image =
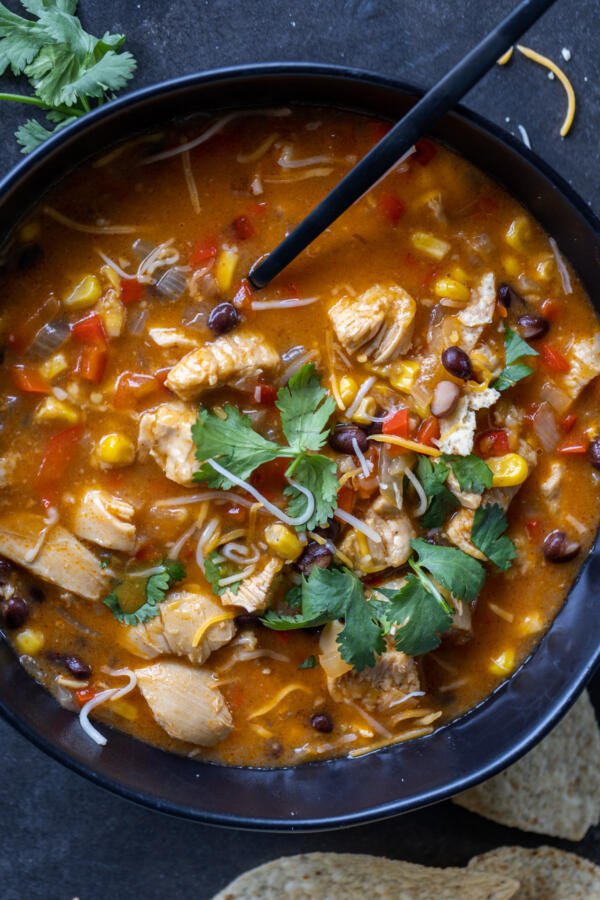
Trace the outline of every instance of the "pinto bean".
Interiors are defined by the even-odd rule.
[[[441,417],[449,415],[455,408],[461,393],[459,387],[453,382],[444,380],[439,382],[435,388],[431,404],[431,413],[437,417]]]
[[[341,453],[350,454],[354,453],[353,440],[355,439],[360,450],[364,453],[368,448],[367,432],[357,425],[353,424],[337,424],[329,436],[328,442],[331,448],[336,451]]]
[[[468,380],[472,378],[472,367],[470,359],[467,353],[458,346],[451,346],[443,351],[441,358],[442,363],[444,367],[450,374],[463,380]]]
[[[549,533],[544,540],[543,549],[545,558],[549,561],[557,563],[563,563],[573,560],[579,553],[581,549],[581,545],[577,542],[569,539],[564,531],[556,529]]]

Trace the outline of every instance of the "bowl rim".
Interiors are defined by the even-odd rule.
[[[69,769],[115,794],[149,808],[212,825],[270,831],[314,831],[353,826],[383,819],[446,799],[493,775],[517,759],[544,736],[567,711],[584,687],[600,660],[600,644],[598,640],[595,650],[578,662],[577,672],[543,710],[535,714],[528,710],[528,722],[520,738],[466,775],[455,775],[434,787],[420,792],[417,797],[401,798],[337,815],[303,817],[263,815],[241,815],[203,810],[188,804],[163,799],[152,793],[133,788],[79,760],[67,749],[45,737],[15,712],[5,698],[0,696],[0,715],[33,744]],[[73,138],[104,119],[116,116],[123,110],[172,92],[213,82],[270,76],[314,76],[387,88],[398,94],[418,96],[425,92],[412,84],[359,68],[304,62],[273,62],[213,69],[161,81],[131,92],[93,111],[55,135],[10,169],[0,181],[0,209],[9,194],[41,164]],[[562,606],[543,637],[514,673],[478,704],[426,737],[382,749],[350,761],[354,765],[386,756],[401,747],[415,746],[435,735],[458,733],[476,717],[490,716],[490,706],[518,702],[520,691],[515,688],[530,663],[553,638],[559,639],[558,619],[566,619],[571,597],[583,593],[600,579],[599,535],[582,564]],[[478,113],[457,105],[451,115],[468,122],[520,156],[536,169],[582,218],[600,240],[600,220],[580,196],[554,169],[516,138]],[[213,770],[226,769],[246,773],[265,774],[275,782],[276,775],[311,770],[330,769],[341,762],[351,765],[346,758],[323,760],[280,769],[254,769],[197,763]],[[166,758],[174,755],[160,751]]]

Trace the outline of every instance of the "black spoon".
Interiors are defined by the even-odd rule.
[[[524,0],[430,90],[340,182],[277,247],[252,268],[248,278],[255,289],[262,289],[291,262],[347,209],[381,179],[431,126],[452,108],[543,13],[553,4],[556,0]]]

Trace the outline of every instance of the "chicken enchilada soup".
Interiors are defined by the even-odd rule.
[[[252,292],[246,274],[386,131],[385,123],[337,111],[276,109],[190,122],[120,147],[68,178],[23,225],[6,255],[2,281],[0,401],[0,609],[3,631],[28,671],[79,717],[89,740],[106,743],[109,724],[163,748],[228,764],[285,765],[328,756],[351,755],[425,735],[478,702],[515,669],[551,623],[590,545],[598,520],[600,449],[596,377],[600,371],[599,324],[586,295],[556,244],[512,197],[451,151],[425,140],[264,292]]]

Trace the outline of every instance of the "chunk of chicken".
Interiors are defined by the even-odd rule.
[[[130,553],[134,552],[136,541],[136,528],[132,522],[135,512],[134,507],[125,501],[101,489],[88,489],[80,498],[74,513],[73,522],[73,531],[80,538],[110,549]]]
[[[184,400],[195,399],[208,389],[226,385],[250,376],[257,377],[263,373],[275,370],[280,365],[280,356],[268,341],[260,335],[238,333],[219,337],[214,341],[189,352],[170,370],[165,383],[167,387]]]
[[[233,728],[232,716],[224,698],[218,687],[213,673],[204,669],[196,669],[177,661],[163,661],[136,671],[139,688],[158,724],[173,738],[202,746],[213,746],[228,736]]]
[[[340,344],[350,353],[355,353],[359,350],[376,365],[383,365],[409,349],[412,338],[416,305],[414,299],[404,289],[397,285],[385,287],[374,285],[357,298],[346,296],[337,301],[329,310],[329,316]]]
[[[417,665],[414,659],[397,650],[388,650],[377,658],[375,666],[359,672],[353,670],[346,673],[337,679],[335,687],[343,699],[357,702],[368,710],[383,713],[388,712],[409,693],[420,690],[420,682]]]
[[[242,580],[236,594],[231,588],[224,592],[220,599],[224,606],[236,606],[244,608],[249,613],[261,612],[266,609],[273,588],[277,578],[283,566],[283,561],[274,557],[265,557],[265,561],[260,568],[251,575]]]
[[[15,453],[9,453],[0,459],[0,487],[6,487],[12,483],[19,459],[19,455]]]
[[[564,464],[560,461],[555,461],[550,464],[547,474],[540,483],[540,491],[550,511],[557,512],[559,507],[560,493],[560,489],[564,473]]]
[[[126,636],[121,643],[136,655],[150,659],[163,654],[185,656],[196,665],[204,663],[213,652],[231,641],[235,634],[236,628],[231,613],[227,612],[199,587],[170,592],[166,601],[161,604],[159,616],[147,623],[130,627]]]
[[[475,347],[485,327],[493,322],[496,300],[495,275],[490,271],[483,276],[477,288],[471,291],[471,299],[469,305],[459,312],[457,317],[462,326],[461,347],[468,353]]]
[[[59,524],[48,526],[43,516],[25,512],[14,512],[0,518],[0,555],[4,556],[41,578],[65,590],[90,600],[95,600],[108,590],[109,577],[101,568],[98,559],[75,537]]]
[[[463,552],[479,560],[486,560],[485,555],[470,541],[473,522],[475,513],[472,509],[463,508],[455,513],[448,523],[445,529],[445,534],[450,541]]]
[[[174,401],[163,404],[143,414],[139,422],[138,447],[142,459],[148,455],[154,459],[163,470],[167,478],[179,484],[188,485],[193,484],[193,474],[200,467],[195,457],[195,447],[190,430],[196,419],[196,412],[192,407],[180,402]]]
[[[351,530],[344,538],[339,549],[350,558],[357,569],[365,573],[381,571],[389,567],[398,567],[406,563],[411,551],[410,542],[415,533],[408,515],[390,504],[384,497],[378,497],[372,504],[364,516],[364,522],[381,536],[381,541],[376,542],[355,530]]]
[[[575,400],[586,386],[596,377],[600,374],[600,334],[596,334],[593,338],[578,340],[574,342],[569,351],[568,358],[570,366],[569,372],[562,376],[560,383],[561,388],[566,392],[571,399]]]
[[[470,391],[461,397],[451,415],[440,420],[441,435],[437,443],[439,449],[445,453],[466,456],[472,453],[477,423],[476,416],[476,411],[493,406],[500,397],[500,393],[491,387],[480,391]]]
[[[458,500],[462,507],[472,510],[477,509],[481,504],[482,496],[478,493],[462,491],[457,478],[451,469],[446,482],[448,488]]]
[[[192,338],[180,329],[176,328],[160,327],[149,328],[148,334],[151,340],[159,346],[165,348],[177,347],[188,348],[193,348],[199,345],[200,339]]]

